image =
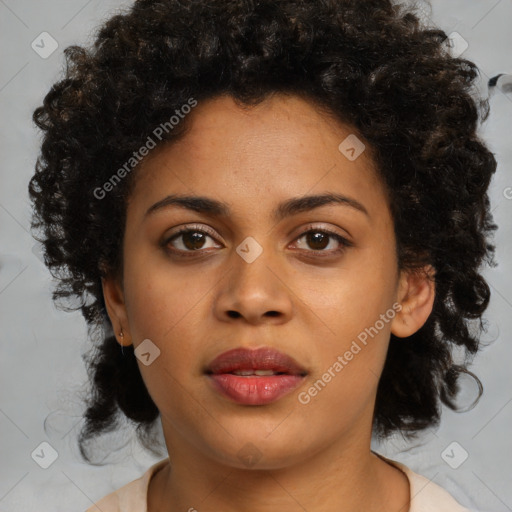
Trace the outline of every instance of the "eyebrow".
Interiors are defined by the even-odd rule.
[[[272,217],[275,221],[279,221],[287,217],[323,206],[331,204],[338,204],[350,207],[369,216],[367,209],[358,201],[345,195],[333,193],[326,193],[324,194],[303,196],[290,199],[280,203],[272,213]],[[229,206],[225,203],[214,199],[203,196],[195,196],[174,194],[166,197],[152,205],[146,212],[145,217],[151,215],[160,210],[169,206],[174,206],[218,217],[228,217],[230,212]]]

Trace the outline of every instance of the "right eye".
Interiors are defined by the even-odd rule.
[[[193,227],[184,227],[166,239],[163,243],[164,246],[169,248],[172,252],[185,254],[188,253],[200,252],[203,249],[209,249],[217,247],[219,245],[205,245],[208,239],[214,240],[213,235],[206,230]]]

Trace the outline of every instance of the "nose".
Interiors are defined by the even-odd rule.
[[[275,258],[271,257],[270,250],[264,250],[253,262],[247,262],[234,250],[229,262],[230,268],[226,277],[221,280],[221,287],[216,295],[214,309],[216,317],[222,321],[239,321],[255,325],[263,323],[281,324],[287,322],[291,317],[293,309],[293,294],[282,267]]]

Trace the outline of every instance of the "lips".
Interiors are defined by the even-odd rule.
[[[214,359],[208,366],[205,371],[214,389],[226,397],[238,403],[248,405],[262,405],[274,402],[295,389],[305,378],[308,372],[292,358],[283,353],[272,348],[249,349],[239,348],[225,352]]]
[[[271,348],[249,349],[241,348],[237,348],[221,354],[211,362],[207,368],[207,373],[212,374],[233,373],[238,371],[245,372],[261,371],[294,375],[305,375],[307,372],[292,358],[281,352]]]

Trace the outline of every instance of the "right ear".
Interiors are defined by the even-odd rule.
[[[107,311],[109,317],[118,343],[123,346],[128,346],[132,344],[127,315],[123,289],[118,279],[112,275],[101,278],[104,299]]]

